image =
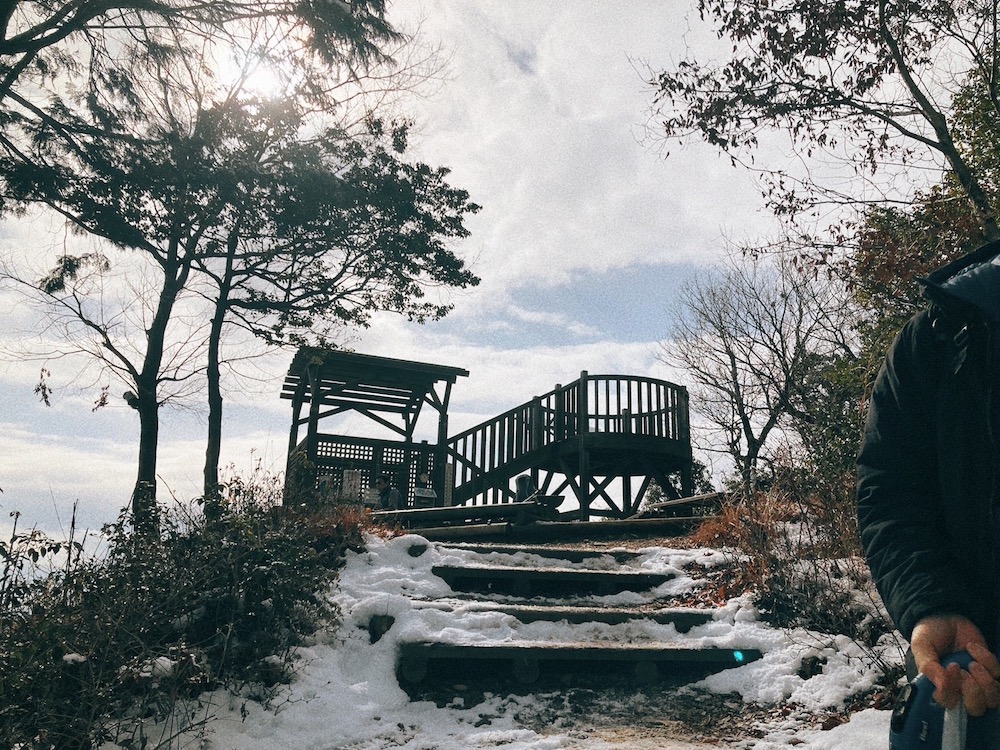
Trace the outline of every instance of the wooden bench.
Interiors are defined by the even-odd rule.
[[[637,517],[642,518],[665,518],[681,516],[711,516],[717,514],[728,500],[730,494],[722,492],[714,492],[653,503],[649,504]]]

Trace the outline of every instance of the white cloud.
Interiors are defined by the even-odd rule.
[[[365,353],[467,368],[472,374],[454,385],[450,423],[454,433],[578,378],[583,369],[595,374],[645,375],[684,383],[655,360],[657,323],[665,283],[677,267],[711,261],[724,251],[723,237],[760,233],[759,198],[748,178],[700,144],[677,150],[667,160],[642,140],[652,92],[642,81],[643,60],[655,66],[684,55],[685,46],[703,44],[706,32],[685,22],[688,7],[653,0],[540,3],[534,0],[485,0],[473,3],[427,0],[395,4],[393,15],[422,20],[427,40],[440,42],[450,59],[450,76],[434,94],[403,103],[419,125],[413,139],[414,155],[430,164],[450,166],[452,185],[467,189],[484,210],[467,222],[473,235],[457,248],[484,280],[478,288],[446,294],[455,305],[455,314],[441,325],[411,326],[393,316],[378,316],[348,344]],[[39,364],[16,362],[0,366],[0,386],[22,395],[5,400],[0,419],[13,427],[1,444],[0,502],[15,504],[26,499],[40,520],[53,521],[48,505],[83,497],[94,515],[113,514],[128,499],[134,474],[135,416],[119,403],[91,417],[89,394],[64,398],[49,412],[40,412],[29,391]],[[278,397],[290,353],[260,359],[258,377],[233,382],[226,401],[224,459],[247,467],[256,455],[276,470],[283,468],[291,408]],[[199,494],[204,445],[203,412],[165,412],[159,467],[165,483],[182,498]],[[8,231],[4,239],[30,251],[37,248],[31,234]],[[59,228],[47,228],[43,241],[56,248],[65,236]],[[645,294],[622,294],[621,284],[649,286]],[[58,464],[35,462],[37,452],[58,457]],[[19,323],[31,323],[30,316],[17,309]]]
[[[591,336],[600,333],[597,329],[576,321],[571,317],[561,312],[555,311],[545,311],[529,310],[516,305],[512,305],[507,308],[506,313],[515,320],[527,323],[551,326],[561,329],[573,336]],[[494,320],[496,325],[503,327],[506,321]]]
[[[36,525],[51,532],[68,531],[74,504],[78,502],[78,526],[82,529],[95,529],[114,518],[127,501],[134,481],[135,444],[52,433],[44,434],[5,422],[0,424],[0,485],[3,489],[0,504],[7,512],[22,512],[27,526]]]
[[[633,60],[675,55],[685,42],[681,14],[660,4],[575,3],[555,9],[542,3],[435,4],[428,14],[427,30],[454,46],[454,79],[435,96],[419,103],[420,121],[426,123],[417,145],[429,161],[454,165],[454,182],[470,191],[485,209],[468,223],[473,230],[472,248],[484,277],[484,295],[491,295],[523,279],[560,284],[574,268],[604,269],[630,263],[697,261],[722,250],[722,237],[756,220],[752,204],[757,195],[747,179],[704,147],[683,149],[668,160],[639,142],[652,93],[642,82],[641,66]],[[524,59],[532,60],[526,73]]]

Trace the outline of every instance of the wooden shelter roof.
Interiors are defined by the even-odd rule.
[[[459,376],[469,376],[469,371],[460,368],[304,346],[294,356],[283,385],[281,398],[294,400],[300,397],[305,404],[311,401],[313,388],[305,387],[310,366],[316,366],[319,379],[316,384],[324,404],[357,409],[406,413],[433,391],[435,384],[442,381],[452,385]]]

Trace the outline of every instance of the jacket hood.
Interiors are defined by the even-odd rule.
[[[926,294],[932,301],[943,302],[949,299],[973,306],[994,322],[1000,322],[1000,240],[988,244],[950,263],[923,279]]]

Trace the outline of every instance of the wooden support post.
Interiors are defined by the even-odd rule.
[[[450,505],[451,493],[453,486],[453,471],[450,482],[445,468],[448,464],[447,452],[449,423],[447,411],[451,393],[452,384],[448,382],[445,387],[445,391],[439,412],[437,442],[435,449],[431,486],[444,504]]]
[[[298,431],[301,418],[301,414],[305,391],[308,385],[308,380],[301,377],[296,387],[292,402],[293,411],[290,431],[288,452],[289,458],[298,446]]]
[[[591,500],[591,485],[589,449],[587,437],[589,426],[588,397],[588,371],[582,371],[579,382],[577,420],[578,418],[577,433],[579,459],[578,472],[580,493],[578,499],[580,504],[579,517],[581,521],[589,520]]]
[[[412,507],[412,490],[413,476],[416,471],[414,445],[408,435],[403,448],[403,478],[400,482],[399,473],[395,473],[397,480],[397,488],[400,493],[401,499],[402,507],[407,508]]]
[[[579,493],[578,498],[580,506],[579,517],[580,521],[585,521],[589,520],[589,512],[592,500],[591,491],[590,461],[589,450],[581,438],[579,449],[578,476],[578,483]]]
[[[311,364],[307,369],[307,376],[309,380],[310,406],[307,430],[307,439],[306,444],[307,456],[310,461],[315,462],[318,450],[318,422],[322,404],[321,367]]]
[[[694,494],[693,479],[693,468],[690,462],[680,469],[681,489],[681,497],[689,497]]]
[[[443,505],[449,507],[453,505],[453,493],[455,482],[455,466],[453,462],[448,461],[444,464],[443,481]]]
[[[533,451],[542,447],[543,443],[542,431],[543,429],[543,414],[540,397],[534,397],[531,402],[529,432],[529,451]]]
[[[688,393],[686,387],[678,387],[677,391],[676,414],[676,433],[671,436],[675,439],[690,445],[689,404]]]
[[[686,388],[680,387],[678,391],[678,425],[679,433],[676,437],[690,449],[691,442],[690,438],[689,409],[688,393]],[[689,459],[687,463],[681,470],[681,494],[686,497],[694,494],[692,461]]]
[[[553,437],[555,441],[560,441],[566,439],[566,422],[565,399],[565,392],[561,384],[557,384],[555,388],[554,399],[554,433]]]
[[[292,422],[290,430],[288,452],[286,457],[285,478],[285,484],[283,502],[288,500],[289,496],[297,494],[297,485],[300,479],[297,473],[303,457],[297,452],[298,440],[298,433],[305,390],[308,385],[308,380],[304,377],[299,379],[293,398],[293,407]]]

